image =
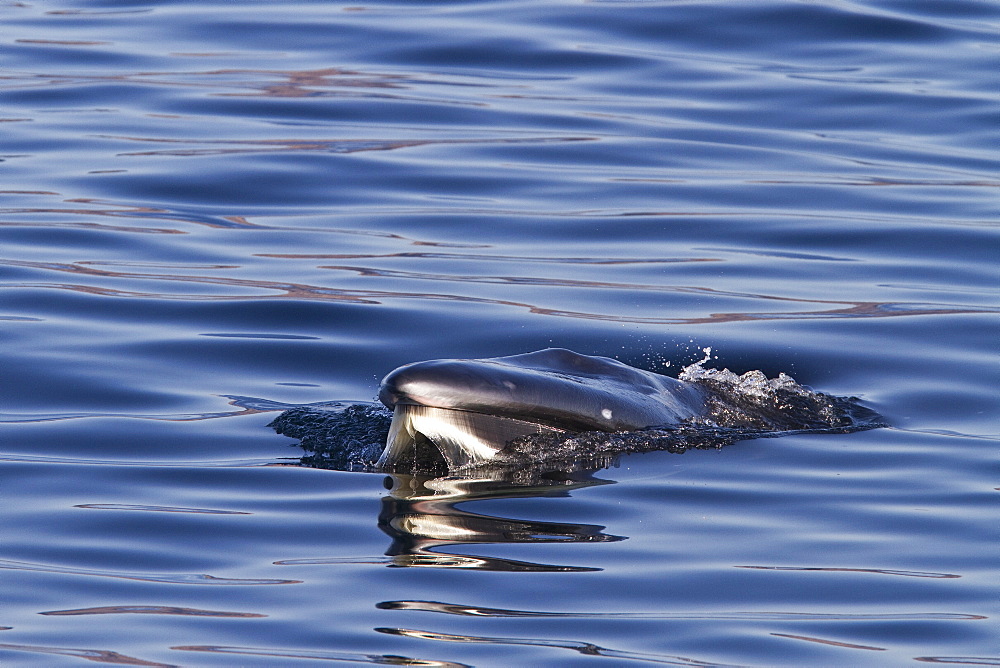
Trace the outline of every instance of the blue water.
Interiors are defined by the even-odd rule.
[[[465,2],[382,3],[60,0],[0,5],[0,665],[275,666],[367,663],[442,666],[726,665],[775,666],[1000,665],[1000,472],[997,386],[1000,379],[1000,4],[972,0]],[[589,477],[521,490],[485,481],[431,481],[300,467],[301,448],[267,427],[281,404],[372,399],[384,373],[421,358],[510,356],[550,345],[671,373],[711,352],[716,368],[784,373],[827,393],[858,396],[892,425],[868,432],[746,441],[717,450],[631,455]]]

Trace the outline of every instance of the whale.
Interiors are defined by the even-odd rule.
[[[563,434],[581,432],[625,432],[682,423],[705,413],[707,390],[694,384],[627,365],[611,358],[585,355],[561,348],[550,348],[529,353],[482,359],[440,359],[407,364],[392,371],[381,381],[378,398],[393,413],[386,444],[376,464],[382,471],[434,450],[451,470],[488,463],[514,439],[533,434]]]

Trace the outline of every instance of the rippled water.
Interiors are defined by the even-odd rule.
[[[1000,665],[997,418],[1000,221],[1000,7],[966,0],[739,3],[692,1],[332,3],[77,2],[0,5],[0,519],[0,662],[4,665],[316,665],[321,662],[423,665]],[[322,470],[298,465],[302,450],[266,426],[284,405],[373,399],[379,378],[400,364],[422,359],[507,355],[561,346],[670,374],[712,348],[717,368],[788,374],[826,393],[858,396],[892,426],[862,433],[745,441],[720,450],[627,455],[617,467],[526,486]]]

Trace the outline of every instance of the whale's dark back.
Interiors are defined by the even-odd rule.
[[[379,398],[389,408],[401,403],[475,412],[536,422],[573,431],[621,431],[678,423],[703,411],[704,393],[698,387],[668,377],[634,368],[609,358],[585,356],[568,350],[552,348],[526,354],[477,360],[434,360],[406,365],[392,372],[382,381]]]

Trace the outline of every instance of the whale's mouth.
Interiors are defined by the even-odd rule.
[[[406,403],[396,403],[386,446],[376,466],[383,470],[397,464],[419,460],[426,462],[437,457],[450,469],[477,465],[488,461],[511,440],[525,435],[543,433],[564,433],[564,430],[523,420],[461,410],[446,409]]]

